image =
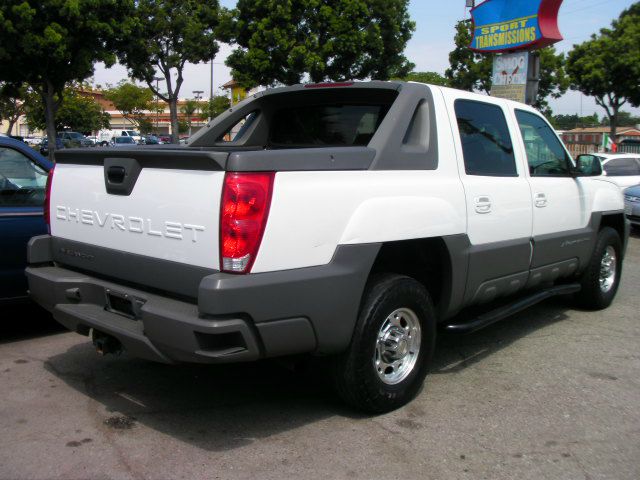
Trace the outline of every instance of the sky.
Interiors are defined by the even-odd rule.
[[[465,0],[411,0],[409,8],[411,18],[416,22],[416,30],[405,51],[406,57],[416,65],[415,71],[433,71],[443,74],[448,65],[448,54],[454,47],[453,40],[456,22],[469,16]],[[564,40],[556,44],[556,49],[560,52],[569,52],[574,44],[583,42],[601,28],[610,26],[612,20],[618,17],[621,11],[633,4],[633,0],[564,0],[559,13],[559,24]],[[577,92],[570,91],[559,99],[549,101],[555,114],[573,114],[590,115],[595,112],[600,116],[604,115],[604,110],[596,105],[594,100]],[[211,63],[195,65],[188,64],[184,73],[185,80],[179,97],[192,98],[194,90],[202,90],[207,97],[210,92]],[[233,48],[221,43],[220,50],[214,60],[213,69],[214,94],[221,94],[220,86],[230,80],[230,71],[223,63]],[[126,69],[119,64],[107,70],[102,64],[97,64],[93,82],[100,85],[115,84],[127,76]],[[231,8],[236,4],[236,0],[221,0],[220,5]],[[622,109],[638,114],[640,110],[626,107]]]

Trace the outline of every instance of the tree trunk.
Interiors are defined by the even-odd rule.
[[[612,107],[612,114],[610,117],[610,136],[612,141],[616,143],[617,128],[619,108],[615,103]]]
[[[58,105],[54,97],[54,86],[49,82],[47,82],[45,89],[42,95],[45,103],[45,120],[48,143],[48,157],[50,161],[55,162],[56,136],[55,116]]]
[[[19,119],[17,118],[9,118],[8,121],[8,128],[6,132],[7,135],[11,136],[12,134],[13,127],[17,121]]]
[[[179,143],[178,139],[179,139],[178,117],[177,106],[177,97],[172,96],[169,101],[170,114],[171,128],[171,143],[175,144]]]

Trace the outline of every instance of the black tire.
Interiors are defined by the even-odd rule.
[[[332,374],[337,392],[344,401],[357,409],[370,413],[382,413],[396,409],[409,402],[419,392],[428,370],[435,347],[436,325],[436,315],[428,292],[422,284],[409,277],[393,274],[373,275],[365,289],[358,318],[350,345],[347,351],[333,359]],[[388,317],[398,309],[409,309],[415,316],[420,325],[421,339],[415,363],[403,379],[394,384],[385,383],[380,377],[375,362],[379,331]]]
[[[617,231],[609,227],[604,227],[598,234],[597,241],[587,268],[580,277],[580,281],[582,288],[580,292],[576,295],[576,299],[579,306],[592,310],[600,310],[608,307],[612,302],[617,292],[619,286],[622,268],[622,243]],[[612,247],[615,252],[616,258],[616,269],[613,283],[609,290],[603,291],[600,284],[601,263],[608,247]]]

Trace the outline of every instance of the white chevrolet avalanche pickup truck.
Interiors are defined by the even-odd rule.
[[[69,150],[57,153],[57,165],[50,175],[45,210],[51,234],[30,240],[28,276],[31,296],[69,329],[90,336],[100,352],[128,351],[132,355],[160,362],[236,362],[303,354],[326,357],[340,395],[349,403],[368,412],[384,412],[405,404],[419,391],[429,367],[438,331],[470,333],[553,295],[571,295],[584,308],[603,309],[611,303],[618,288],[629,229],[619,188],[605,179],[597,158],[582,155],[574,162],[544,117],[527,105],[435,86],[398,82],[349,83],[300,85],[263,91],[228,110],[191,138],[188,146],[135,147],[128,149]]]

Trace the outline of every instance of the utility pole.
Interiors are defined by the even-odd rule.
[[[224,64],[220,62],[214,62],[214,58],[213,56],[211,60],[210,81],[210,88],[209,103],[211,106],[213,99],[214,95],[213,91],[213,84],[214,64],[220,65]],[[212,117],[208,117],[208,121],[210,121]]]

